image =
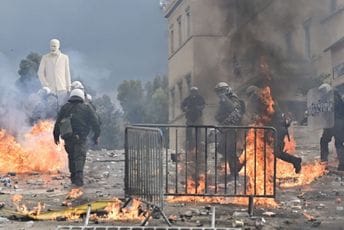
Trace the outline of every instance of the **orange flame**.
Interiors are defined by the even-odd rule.
[[[143,220],[145,217],[141,208],[142,206],[142,202],[137,199],[133,199],[131,204],[130,206],[126,208],[122,208],[122,202],[117,198],[116,198],[111,202],[109,202],[108,206],[104,209],[108,213],[105,215],[100,217],[95,215],[94,215],[89,219],[101,221],[116,220],[123,220],[121,221],[130,220]]]
[[[18,194],[11,196],[11,199],[15,206],[17,211],[24,215],[39,215],[44,208],[46,206],[40,202],[38,202],[37,206],[32,208],[31,210],[24,204],[21,203],[22,201],[23,196]]]
[[[273,184],[274,157],[273,153],[274,147],[270,137],[264,137],[264,130],[259,130],[255,131],[252,129],[248,131],[246,138],[246,163],[240,174],[244,173],[245,166],[248,179],[247,194],[269,195],[273,195]],[[304,165],[300,174],[295,174],[293,165],[278,159],[277,160],[276,175],[280,186],[285,188],[308,184],[326,173],[325,169],[326,165],[322,164],[318,161]],[[264,112],[258,116],[253,126],[262,126],[269,124],[275,112],[274,107],[275,103],[271,95],[271,91],[269,87],[264,87],[259,93],[260,98],[265,106]],[[216,203],[226,204],[229,203],[244,205],[248,204],[248,198],[233,198],[235,199],[216,197],[193,197],[182,196],[178,197],[168,197],[167,202],[193,202]],[[188,194],[195,194],[197,189],[197,194],[203,194],[205,190],[205,176],[200,174],[197,186],[193,178],[188,178],[187,185],[187,190]],[[254,198],[255,205],[261,205],[273,207],[279,206],[275,200],[268,198]],[[296,143],[294,138],[290,135],[290,141],[286,136],[284,140],[285,144],[284,152],[294,153],[296,149]],[[240,162],[244,162],[245,152],[240,157]],[[264,176],[264,166],[267,173]],[[264,148],[266,153],[266,159],[264,156]],[[266,186],[264,189],[264,181]],[[226,169],[229,169],[228,164]]]
[[[83,193],[82,189],[78,188],[73,188],[67,195],[66,199],[76,199],[82,196],[83,194]]]
[[[34,126],[29,132],[23,135],[23,139],[18,143],[14,137],[9,134],[4,130],[0,130],[0,172],[10,172],[25,173],[34,171],[43,172],[51,172],[59,170],[63,170],[66,168],[67,156],[60,146],[55,146],[52,135],[53,125],[53,121],[41,121]]]

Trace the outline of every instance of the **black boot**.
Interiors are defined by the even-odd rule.
[[[328,142],[326,139],[327,138],[321,137],[320,142],[320,156],[321,162],[327,162],[328,160],[329,151]]]
[[[286,162],[293,164],[295,171],[296,174],[300,173],[301,169],[302,165],[301,167],[302,159],[298,157],[296,157],[294,156],[284,152],[283,152],[276,157]]]
[[[294,160],[293,164],[295,171],[295,173],[299,174],[301,170],[302,166],[301,167],[302,159],[298,157],[295,158],[298,158]]]

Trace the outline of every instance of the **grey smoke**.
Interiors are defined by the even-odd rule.
[[[9,58],[2,53],[0,53],[0,128],[5,128],[10,134],[16,135],[27,129],[29,126],[26,113],[25,115],[24,102],[27,98],[15,85],[16,80],[20,77],[16,74],[17,66],[13,66],[9,60]]]

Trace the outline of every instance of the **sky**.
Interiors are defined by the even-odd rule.
[[[31,52],[36,52],[42,54],[49,52],[49,40],[55,37],[61,41],[61,51],[69,55],[73,78],[79,78],[97,89],[114,90],[124,79],[149,80],[158,75],[167,74],[167,28],[164,17],[159,5],[159,0],[0,0],[0,53],[1,59],[0,68],[13,70],[12,75],[16,74],[19,62]],[[1,66],[5,63],[10,63],[11,66]],[[4,78],[3,74],[0,78]]]

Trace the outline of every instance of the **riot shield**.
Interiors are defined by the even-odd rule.
[[[332,128],[334,125],[334,97],[333,90],[327,93],[321,92],[323,91],[318,90],[318,88],[314,88],[310,90],[309,90],[307,95],[308,125],[311,129],[316,130],[314,129]]]

